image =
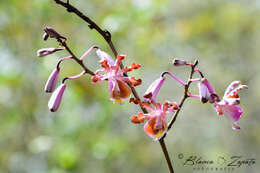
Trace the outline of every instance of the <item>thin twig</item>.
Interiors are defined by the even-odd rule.
[[[188,93],[190,85],[192,82],[191,80],[195,71],[194,70],[195,68],[198,64],[198,60],[195,60],[194,64],[191,66],[191,70],[189,78],[186,85],[184,85],[184,94],[180,102],[179,107],[179,108],[174,115],[168,124],[168,131],[170,130],[172,126],[175,122],[183,105],[185,101],[188,97]],[[163,137],[164,138],[166,135]]]
[[[85,71],[85,73],[87,73],[93,76],[94,74],[95,76],[95,73],[88,69],[83,62],[83,60],[82,62],[79,58],[78,59],[75,55],[67,45],[65,41],[62,41],[62,40],[58,38],[57,40],[67,51],[72,57],[72,59],[76,61]]]
[[[69,1],[65,2],[64,2],[60,0],[54,0],[56,3],[66,8],[68,12],[74,13],[75,14],[89,24],[90,25],[88,25],[90,29],[95,29],[106,41],[113,53],[115,57],[116,58],[118,54],[112,41],[112,37],[109,31],[101,29],[94,21],[85,15],[75,7],[70,4]],[[140,99],[140,98],[134,87],[133,88],[130,84],[129,86],[131,89],[133,94],[136,99]],[[140,107],[144,113],[145,113],[149,112],[144,108]],[[122,70],[123,67],[123,64],[121,62],[120,66]],[[126,73],[125,76],[127,76]]]
[[[90,29],[95,29],[99,34],[103,36],[113,53],[115,57],[116,58],[118,54],[112,41],[112,37],[109,31],[105,30],[103,30],[92,20],[88,17],[86,16],[76,8],[74,6],[70,5],[68,0],[67,1],[66,3],[60,0],[54,0],[57,4],[61,5],[66,8],[68,12],[71,12],[75,14],[89,24],[90,25],[88,25]],[[161,148],[162,148],[170,173],[174,173],[174,172],[169,155],[168,154],[167,148],[164,142],[164,141],[163,137],[161,140],[159,140]],[[66,43],[62,43],[62,44],[70,54],[74,57],[73,59],[77,61],[84,69],[88,71],[89,74],[93,75],[94,73],[87,69],[83,63],[77,58],[76,57],[67,46]],[[140,98],[136,90],[130,84],[129,86],[133,94],[136,99],[140,100]],[[148,113],[148,111],[144,108],[140,106],[140,107],[144,113]],[[122,63],[121,62],[120,66],[122,69],[124,67]],[[127,76],[126,73],[125,76]]]
[[[85,15],[83,13],[73,6],[68,2],[64,2],[60,0],[54,0],[56,3],[66,8],[68,12],[74,13],[75,14],[86,22],[87,22],[90,29],[95,29],[106,41],[110,47],[115,57],[118,55],[117,51],[116,51],[115,47],[112,42],[111,35],[109,31],[101,29],[95,22]]]

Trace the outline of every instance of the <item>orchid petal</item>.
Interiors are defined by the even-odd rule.
[[[241,81],[233,81],[227,88],[225,92],[224,97],[228,95],[234,88],[241,84]]]
[[[216,94],[215,90],[214,89],[207,79],[205,78],[203,78],[202,81],[203,84],[207,87],[210,94]]]
[[[239,121],[241,116],[243,112],[243,109],[236,105],[225,105],[220,107],[222,108],[222,109],[225,116],[225,118],[226,116],[228,120],[233,123],[237,123]]]
[[[223,96],[226,97],[227,97],[237,94],[237,92],[245,88],[248,89],[248,86],[246,85],[242,85],[238,86],[238,87],[234,89],[226,95]]]
[[[131,92],[131,90],[129,86],[123,81],[118,79],[114,80],[113,82],[113,80],[109,82],[109,88],[111,95],[111,99],[116,102],[114,103],[122,104],[123,102],[122,100],[126,99],[130,96]]]
[[[210,97],[210,93],[207,86],[202,82],[201,81],[198,85],[200,93],[200,100],[202,103],[206,103],[209,99]]]
[[[159,91],[165,80],[165,77],[160,77],[160,78],[156,80],[149,86],[144,95],[148,95],[150,92],[152,95],[152,100],[154,100],[154,102]],[[148,100],[150,99],[146,99],[144,100]]]
[[[149,121],[147,121],[144,127],[144,130],[148,136],[152,137],[155,141],[159,140],[167,131],[167,125],[165,121],[161,119],[159,120],[161,124],[160,127],[155,127],[157,126],[157,122],[158,116],[156,116],[152,117]]]
[[[110,66],[113,66],[115,63],[111,56],[105,52],[100,49],[97,49],[96,53],[100,59],[100,61],[108,60],[107,61]]]

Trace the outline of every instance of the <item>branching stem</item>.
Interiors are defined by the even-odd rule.
[[[105,40],[109,46],[113,53],[115,57],[116,58],[118,54],[112,41],[112,37],[109,31],[105,30],[103,30],[91,19],[85,15],[80,11],[69,3],[69,0],[66,1],[68,2],[64,2],[60,0],[54,0],[56,3],[66,8],[68,12],[74,13],[75,14],[86,22],[87,22],[90,29],[95,29]],[[59,40],[58,38],[58,40],[62,46],[64,46],[67,51],[69,52],[72,57],[86,72],[87,73],[91,75],[94,75],[94,73],[86,67],[82,61],[76,57],[67,45],[66,42],[62,42],[62,40]],[[170,173],[174,173],[174,172],[170,158],[168,153],[167,148],[164,142],[164,138],[161,138],[159,141],[161,147],[165,157]],[[140,98],[138,94],[134,88],[130,85],[129,85],[135,98],[139,100],[140,100]],[[144,108],[140,107],[144,113],[148,113],[148,111]],[[122,63],[121,62],[120,66],[122,69],[124,67]],[[126,73],[125,76],[127,76]]]
[[[185,101],[189,96],[188,95],[190,85],[192,82],[192,80],[191,80],[195,71],[194,68],[195,70],[195,68],[198,64],[198,60],[195,60],[194,64],[192,65],[191,66],[191,70],[189,78],[186,85],[184,85],[184,93],[182,98],[179,104],[179,108],[174,115],[168,124],[168,131],[170,130],[173,124],[174,124]],[[165,135],[163,138],[164,138],[167,136]]]

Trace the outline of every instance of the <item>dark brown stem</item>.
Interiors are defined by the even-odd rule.
[[[94,72],[93,72],[86,67],[83,62],[84,61],[82,61],[75,56],[75,55],[67,45],[66,42],[58,38],[57,40],[66,50],[72,57],[72,59],[76,61],[85,71],[85,73],[87,73],[93,76],[94,74],[95,76]]]
[[[167,163],[170,173],[174,173],[174,170],[169,156],[166,145],[165,146],[164,138],[161,138],[159,141],[160,145],[162,149]]]
[[[186,85],[184,87],[184,94],[180,102],[179,107],[179,108],[174,115],[168,124],[168,131],[170,130],[172,126],[175,122],[183,105],[185,101],[188,97],[188,93],[190,85],[192,82],[191,80],[195,71],[194,70],[197,65],[198,65],[198,61],[197,59],[191,67],[191,70],[189,78]],[[164,138],[166,135],[163,137]]]
[[[85,15],[80,11],[69,3],[68,1],[66,2],[64,2],[60,0],[54,0],[56,3],[66,8],[68,12],[74,13],[75,14],[86,22],[87,22],[90,29],[95,29],[106,41],[110,47],[115,57],[116,57],[118,53],[117,52],[114,45],[113,45],[110,32],[106,30],[101,29],[95,22]]]
[[[68,12],[71,12],[75,14],[89,24],[90,25],[88,25],[90,29],[95,29],[106,41],[113,53],[115,57],[116,58],[118,54],[112,41],[112,37],[109,31],[105,30],[103,30],[92,20],[88,17],[86,16],[80,11],[76,8],[74,6],[70,5],[68,0],[67,1],[66,3],[60,0],[54,0],[57,4],[61,5],[66,8]],[[164,154],[170,173],[174,173],[170,158],[163,138],[160,140],[159,141]],[[92,75],[94,75],[94,73],[85,67],[85,66],[82,61],[81,61],[77,58],[76,57],[67,46],[65,42],[63,44],[63,42],[61,43],[70,54],[75,58],[72,58],[83,67],[86,71],[86,73],[88,73]],[[135,89],[130,84],[129,86],[133,94],[136,99],[140,100],[140,98],[138,94]],[[144,108],[140,106],[140,107],[144,113],[148,113],[148,111]],[[120,65],[121,69],[124,67],[122,63]],[[125,76],[127,76],[126,73]]]

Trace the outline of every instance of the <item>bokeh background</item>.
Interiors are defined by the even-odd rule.
[[[49,75],[60,57],[67,56],[66,52],[59,52],[44,58],[35,57],[37,50],[41,48],[58,46],[56,42],[50,39],[46,42],[42,41],[43,27],[51,26],[68,38],[68,44],[78,57],[87,49],[94,44],[111,54],[108,46],[97,32],[90,30],[85,22],[74,15],[67,13],[65,9],[55,4],[53,0],[0,0],[0,163],[0,173],[104,173],[115,172],[128,173],[137,172],[142,173],[169,172],[158,143],[153,141],[143,132],[143,126],[131,124],[129,120],[130,115],[138,113],[139,108],[132,104],[115,105],[110,101],[106,82],[95,84],[91,84],[89,75],[69,82],[60,109],[55,114],[49,111],[47,105],[50,94],[45,94],[43,88]],[[180,114],[175,125],[166,138],[166,143],[176,172],[235,172],[240,173],[249,172],[255,173],[259,172],[260,121],[259,114],[260,94],[259,90],[260,80],[259,60],[260,52],[260,1],[256,0],[141,0],[69,0],[73,4],[94,20],[102,27],[111,31],[116,48],[119,52],[128,55],[125,64],[129,64],[133,61],[142,64],[143,68],[131,74],[143,79],[143,85],[136,88],[141,95],[152,81],[158,77],[162,71],[169,70],[185,80],[189,73],[189,69],[182,67],[173,67],[170,62],[174,58],[182,58],[191,62],[198,58],[200,68],[214,86],[218,94],[222,96],[225,89],[233,80],[240,80],[249,86],[249,90],[241,91],[241,106],[245,111],[239,123],[241,127],[241,131],[232,131],[230,123],[223,117],[217,115],[211,104],[201,104],[199,100],[193,99],[188,100]],[[215,171],[195,170],[190,166],[183,166],[184,159],[192,155],[201,157],[205,160],[216,160],[220,156],[227,158],[235,155],[256,159],[256,164],[252,166],[242,166],[232,171],[222,170]],[[159,100],[167,100],[178,101],[182,94],[182,89],[175,81],[168,79],[160,92]],[[66,61],[62,65],[62,77],[78,74],[82,70],[73,62]],[[98,69],[97,58],[94,52],[86,60],[87,66],[93,70]],[[193,92],[198,93],[196,85],[193,85]],[[184,154],[183,160],[178,158],[178,154]],[[212,166],[222,168],[217,163]]]

